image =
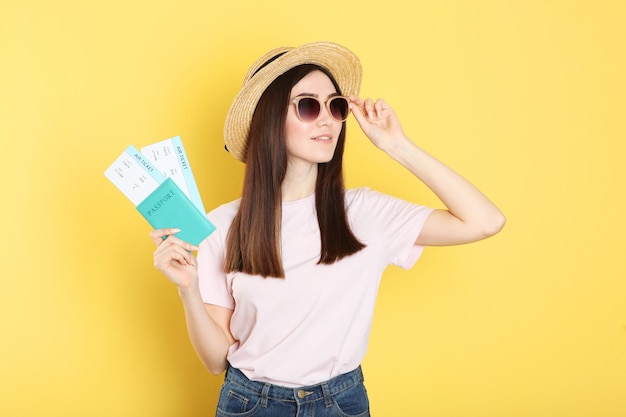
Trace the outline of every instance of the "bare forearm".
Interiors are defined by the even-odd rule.
[[[505,221],[504,216],[492,202],[467,180],[420,148],[407,138],[393,109],[382,98],[375,101],[370,98],[365,100],[351,95],[350,100],[353,113],[363,131],[372,143],[410,171],[435,193],[448,210],[437,210],[430,215],[423,227],[415,243],[422,245],[448,245],[472,242],[496,234],[503,226]]]
[[[502,213],[481,191],[460,175],[443,163],[435,158],[405,137],[394,142],[392,147],[385,150],[388,155],[405,167],[433,191],[446,207],[449,213],[462,224],[463,231],[459,242],[441,242],[441,244],[456,243],[464,243],[465,237],[470,240],[477,240],[495,234],[503,227],[505,219]]]
[[[231,341],[213,318],[209,315],[201,298],[198,290],[183,289],[179,289],[179,294],[183,303],[186,319],[187,328],[191,342],[195,350],[201,361],[210,372],[216,375],[224,371],[227,365],[226,358]]]

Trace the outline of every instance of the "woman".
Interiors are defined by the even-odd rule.
[[[177,285],[185,310],[190,339],[203,364],[215,375],[227,370],[217,409],[217,416],[369,416],[369,407],[360,366],[366,351],[376,295],[382,272],[391,263],[410,269],[426,245],[452,245],[476,241],[497,233],[504,226],[504,215],[474,186],[413,143],[404,133],[392,108],[385,101],[358,98],[362,65],[350,50],[332,43],[311,43],[300,47],[274,49],[254,63],[230,109],[224,128],[226,148],[236,158],[247,163],[242,198],[217,208],[207,215],[218,229],[197,247],[175,238],[176,229],[158,229],[150,234],[157,247],[154,256],[155,266]],[[365,188],[343,190],[342,165],[347,120],[350,110],[371,142],[415,175],[433,191],[447,207],[443,211],[412,204]]]

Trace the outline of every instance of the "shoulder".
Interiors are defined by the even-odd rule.
[[[216,226],[229,227],[238,211],[240,204],[241,199],[237,199],[221,205],[215,208],[208,213],[207,216],[211,222],[213,222]]]
[[[346,206],[355,208],[379,203],[384,201],[395,200],[395,198],[381,192],[372,189],[368,187],[359,187],[346,190],[345,195]]]
[[[409,216],[420,215],[424,213],[428,213],[433,209],[378,191],[374,190],[368,187],[361,187],[352,189],[346,190],[345,196],[346,206],[347,210],[353,214],[370,218],[382,216],[389,218],[390,221],[397,216]]]
[[[379,193],[368,187],[359,187],[357,188],[353,188],[345,190],[345,199],[347,203],[358,202],[368,198],[372,195]]]

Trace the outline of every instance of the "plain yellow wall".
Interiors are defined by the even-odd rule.
[[[429,248],[412,271],[389,268],[382,284],[369,353],[364,365],[374,416],[467,417],[626,417],[626,294],[624,166],[626,133],[626,1],[491,0],[487,1],[199,1],[149,0],[93,2],[0,0],[0,121],[2,186],[0,256],[0,416],[213,416],[220,380],[205,372],[189,345],[176,289],[153,268],[149,226],[103,175],[104,169],[131,143],[139,147],[179,134],[183,139],[207,209],[239,196],[243,166],[223,150],[221,131],[225,113],[250,63],[269,48],[318,40],[332,40],[352,48],[364,61],[363,96],[384,97],[394,106],[411,138],[482,188],[505,211],[509,223],[500,235],[476,244],[451,248]],[[348,186],[370,186],[419,203],[441,206],[428,190],[369,144],[351,120],[346,161]]]

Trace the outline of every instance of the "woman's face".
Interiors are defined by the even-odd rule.
[[[318,98],[321,102],[325,102],[337,93],[333,84],[327,75],[318,70],[308,74],[292,88],[287,115],[285,128],[286,136],[286,146],[289,164],[300,163],[314,164],[327,162],[332,159],[342,127],[342,122],[335,120],[329,113],[327,107],[323,105],[318,118],[311,122],[304,122],[299,119],[296,112],[296,108],[292,100],[297,97],[306,96]]]

